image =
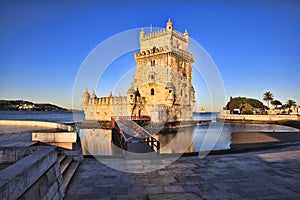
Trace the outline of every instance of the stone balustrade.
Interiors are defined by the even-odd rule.
[[[35,126],[46,127],[56,129],[60,129],[68,131],[73,131],[74,128],[71,126],[63,124],[56,123],[52,122],[36,121],[30,121],[12,120],[0,120],[0,126],[3,125],[20,126]]]
[[[217,116],[218,121],[219,120],[236,120],[241,121],[245,120],[252,121],[272,121],[289,120],[298,120],[298,116],[296,115],[252,115],[234,114],[222,113]]]
[[[11,153],[4,158],[0,155],[0,163],[8,162],[12,162],[12,164],[0,171],[0,195],[1,199],[62,199],[65,191],[62,184],[63,180],[60,170],[60,165],[56,162],[57,156],[56,148],[48,146],[44,147],[40,147],[15,148],[1,148],[0,152]],[[21,156],[23,150],[31,155],[26,155],[26,153]]]

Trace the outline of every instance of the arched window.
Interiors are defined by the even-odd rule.
[[[155,60],[152,60],[151,62],[151,66],[155,66]]]
[[[155,89],[151,88],[151,95],[154,95],[154,90]]]
[[[152,83],[155,82],[155,74],[154,73],[150,73],[148,80]]]

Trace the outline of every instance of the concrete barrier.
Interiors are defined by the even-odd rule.
[[[27,148],[21,147],[2,147],[4,148],[0,148],[0,164],[5,164],[14,163],[37,151],[38,150],[37,147],[25,147]]]
[[[76,143],[77,137],[77,133],[75,132],[33,132],[32,135],[32,141],[35,142],[53,143],[68,143],[66,142],[72,143]]]
[[[59,163],[56,162],[57,158],[57,153],[55,147],[34,147],[38,150],[27,156],[13,164],[0,171],[0,195],[1,199],[19,199],[17,198],[25,199],[31,197],[35,197],[38,199],[48,198],[51,199],[56,196],[60,198],[64,197],[64,189],[62,185],[62,178],[61,174],[59,170]],[[10,152],[14,150],[9,149]],[[36,189],[32,189],[33,186]],[[57,189],[53,190],[53,187]]]
[[[273,121],[290,120],[298,120],[298,116],[296,115],[251,115],[233,114],[228,114],[222,113],[217,116],[218,121],[219,120],[228,120],[245,121]]]
[[[52,128],[60,129],[68,131],[73,131],[73,127],[68,125],[51,122],[35,121],[31,121],[13,120],[0,120],[0,126],[3,125],[20,126],[32,126],[36,127],[36,126]]]

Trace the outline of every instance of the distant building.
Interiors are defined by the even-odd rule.
[[[140,33],[140,51],[134,55],[137,67],[134,77],[134,81],[129,88],[126,96],[113,96],[111,92],[109,96],[98,98],[94,92],[90,93],[86,89],[82,96],[82,106],[85,112],[86,120],[110,120],[112,116],[150,116],[152,121],[157,122],[162,121],[186,121],[192,119],[192,111],[195,103],[194,88],[192,84],[192,64],[194,61],[194,56],[188,52],[189,40],[189,35],[187,31],[182,34],[174,30],[170,20],[166,23],[166,28],[153,32],[147,33],[142,29]]]
[[[30,110],[34,108],[36,106],[33,104],[27,104],[29,105],[25,104],[21,104],[23,105],[19,105],[18,108],[20,110]]]

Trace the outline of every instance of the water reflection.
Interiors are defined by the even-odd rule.
[[[154,136],[153,137],[160,141],[161,148],[160,152],[163,153],[178,153],[191,152],[195,152],[195,150],[193,142],[193,127],[189,128],[185,128],[169,133],[160,133]]]
[[[184,128],[177,130],[171,131],[171,133],[160,133],[153,136],[160,141],[161,149],[161,153],[174,153],[195,152],[211,150],[222,150],[230,148],[231,138],[231,132],[248,131],[253,131],[257,130],[264,131],[300,131],[294,128],[283,126],[278,125],[258,124],[245,124],[229,123],[225,123],[220,134],[219,123],[217,122],[212,122],[211,126],[207,125],[199,125],[195,127],[188,128]],[[85,129],[80,131],[80,136],[84,155],[94,155],[109,156],[113,155],[113,150],[112,137],[111,130],[97,129]]]
[[[81,129],[80,132],[81,143],[82,147],[83,155],[88,155],[107,156],[112,156],[113,154],[113,150],[112,137],[111,130],[99,129]]]

